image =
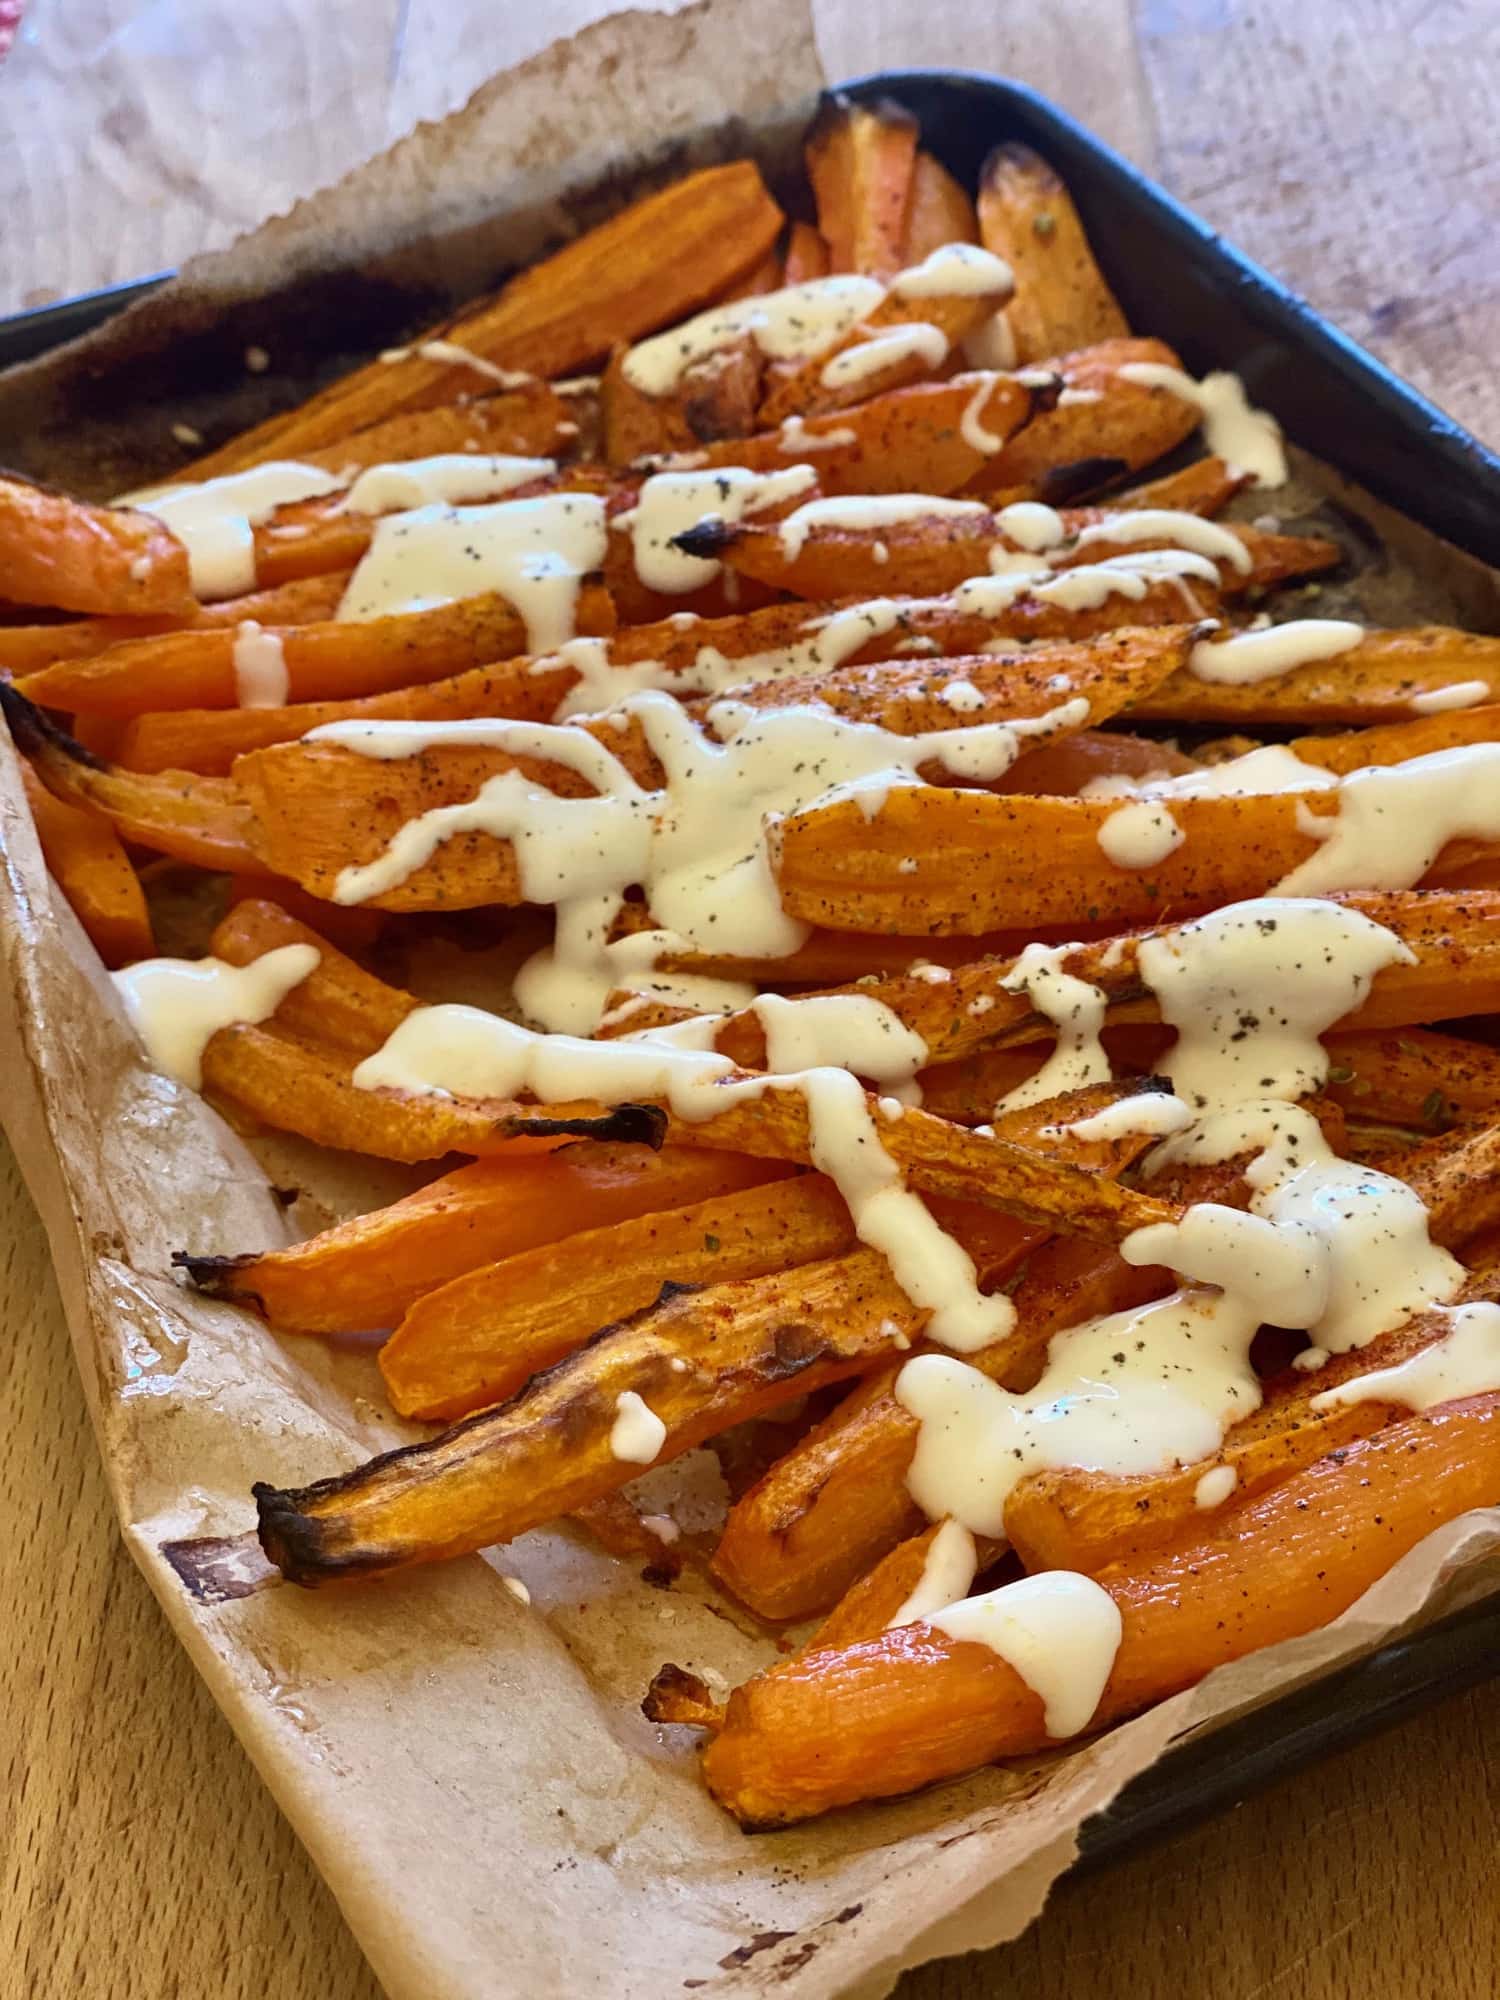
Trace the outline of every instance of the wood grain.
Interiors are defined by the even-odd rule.
[[[10,1809],[0,1820],[0,2000],[377,2000],[378,1991],[334,1905],[176,1646],[116,1537],[40,1233],[7,1150],[0,1149],[0,1520],[0,1746]],[[1044,11],[935,0],[821,0],[819,35],[830,72],[938,63],[1012,72],[1064,103],[1489,440],[1500,440],[1500,277],[1490,248],[1500,203],[1500,17],[1487,0],[1340,0],[1077,0]],[[439,115],[491,70],[605,10],[592,0],[521,11],[480,0],[282,0],[249,12],[212,0],[175,10],[114,0],[52,0],[6,66],[0,104],[9,211],[0,239],[0,310],[155,268],[232,231],[357,159],[417,116]],[[1135,2000],[1337,2000],[1363,1993],[1479,2000],[1493,1992],[1500,1900],[1492,1881],[1500,1795],[1487,1747],[1500,1731],[1500,1689],[1462,1697],[1108,1873],[1064,1884],[1031,1934],[1001,1951],[929,1967],[902,1982],[901,2000],[964,2000],[1025,1990],[1067,2000],[1127,1993]]]

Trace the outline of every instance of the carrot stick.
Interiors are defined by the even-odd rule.
[[[842,409],[805,417],[776,429],[699,446],[680,444],[656,449],[693,449],[707,464],[769,471],[805,462],[816,466],[819,492],[827,495],[896,492],[948,495],[969,482],[992,454],[1056,399],[1052,383],[1023,382],[1011,374],[974,372],[939,382],[921,382],[889,390]]]
[[[789,286],[805,283],[829,275],[829,249],[816,228],[806,222],[794,221],[790,225],[784,263],[784,283]]]
[[[606,352],[618,340],[632,340],[679,319],[720,294],[767,254],[784,220],[753,162],[742,160],[695,172],[638,201],[511,280],[498,296],[471,306],[392,362],[375,361],[340,379],[287,415],[275,417],[193,464],[186,476],[202,479],[275,458],[302,458],[396,415],[495,387],[491,376],[422,354],[422,345],[434,335],[506,370],[528,371],[547,377],[566,376]]]
[[[817,207],[819,230],[829,249],[829,269],[888,276],[900,268],[920,128],[911,113],[887,98],[859,106],[835,94],[825,98],[806,138],[804,156]]]
[[[317,1144],[416,1165],[457,1151],[478,1158],[500,1153],[547,1152],[574,1136],[656,1145],[663,1129],[660,1115],[636,1106],[612,1111],[598,1105],[556,1111],[506,1100],[402,1096],[356,1087],[350,1060],[258,1026],[239,1024],[217,1031],[204,1050],[202,1069],[204,1094],[228,1102],[275,1129],[290,1131]]]
[[[1489,1122],[1500,1114],[1500,1052],[1488,1045],[1407,1025],[1400,1033],[1354,1032],[1328,1037],[1326,1044],[1334,1064],[1327,1089],[1347,1110],[1368,1118],[1438,1130],[1463,1114],[1476,1115]]]
[[[110,616],[190,615],[196,608],[185,550],[167,528],[150,515],[131,508],[94,506],[31,484],[14,476],[0,476],[0,571],[5,597],[14,602]]]
[[[1079,346],[1129,335],[1127,320],[1095,263],[1079,214],[1061,177],[1031,149],[1014,142],[992,151],[981,170],[977,215],[982,243],[1012,266],[1017,292],[1005,315],[1018,362],[1029,362]]]
[[[105,817],[122,839],[210,870],[253,876],[268,872],[250,846],[252,822],[240,792],[229,781],[178,773],[145,777],[104,764],[82,749],[6,683],[0,681],[0,706],[17,746],[55,797]]]
[[[54,797],[23,759],[21,767],[26,796],[47,868],[106,965],[114,968],[151,955],[154,950],[150,919],[141,885],[114,830],[105,819]]]
[[[509,602],[491,592],[429,609],[374,619],[267,628],[282,650],[289,701],[347,699],[443,678],[482,662],[515,656],[526,650],[525,626]],[[188,707],[233,708],[241,702],[234,655],[238,636],[231,630],[204,627],[118,645],[91,659],[60,662],[26,678],[20,692],[45,706],[127,718],[155,710]],[[606,629],[611,615],[607,596],[598,586],[584,586],[577,609],[581,630]]]
[[[866,527],[813,522],[800,542],[789,545],[776,525],[708,519],[675,539],[690,554],[722,560],[742,576],[803,598],[830,596],[837,588],[928,596],[952,591],[968,579],[989,575],[994,550],[1012,547],[996,514],[987,508],[971,513],[923,512],[921,499],[914,495],[910,517]],[[1336,545],[1320,538],[1283,536],[1238,523],[1229,530],[1248,550],[1252,566],[1243,572],[1227,561],[1219,562],[1220,588],[1230,595],[1326,569],[1341,559]],[[1104,541],[1061,553],[1053,566],[1062,572],[1132,551],[1172,546],[1170,535],[1135,543]],[[1086,523],[1107,523],[1118,515],[1113,510]]]
[[[1099,845],[1099,831],[1119,801],[1016,796],[924,787],[895,790],[872,819],[842,802],[789,816],[778,827],[777,873],[783,906],[790,914],[829,928],[911,934],[920,923],[959,933],[1048,924],[1059,908],[1073,908],[1088,922],[1149,922],[1159,910],[1189,912],[1267,892],[1313,851],[1314,840],[1301,830],[1296,795],[1174,798],[1170,813],[1185,837],[1183,844],[1152,868],[1131,870],[1109,863]],[[1482,843],[1451,842],[1426,879],[1441,886],[1454,866],[1489,851]],[[1033,856],[1048,856],[1046,875],[1036,874]],[[1405,1019],[1444,1018],[1441,1005],[1431,1014],[1406,1014]]]
[[[294,1038],[359,1059],[377,1050],[419,1004],[414,996],[376,977],[331,944],[325,934],[290,914],[276,902],[262,897],[236,901],[214,930],[211,941],[212,954],[240,967],[286,944],[311,944],[321,955],[311,973],[285,995],[271,1018],[276,1027]]]
[[[974,204],[964,189],[931,153],[919,150],[914,163],[900,264],[908,268],[924,260],[931,252],[953,242],[979,242],[978,223]]]
[[[458,402],[414,409],[354,432],[321,449],[299,450],[297,459],[336,474],[375,465],[431,456],[476,452],[529,457],[558,455],[575,441],[567,403],[548,383],[536,378],[497,393],[468,394]]]
[[[1154,463],[1190,435],[1199,420],[1194,406],[1178,396],[1119,378],[1118,369],[1128,363],[1150,362],[1181,365],[1173,350],[1158,340],[1126,338],[1102,342],[1047,359],[1046,366],[1060,375],[1071,398],[1037,418],[980,469],[969,489],[999,506],[1023,498],[1038,498],[1056,505]]]
[[[1205,681],[1185,670],[1142,703],[1137,713],[1141,719],[1297,725],[1317,723],[1359,725],[1402,721],[1414,714],[1413,702],[1422,695],[1473,682],[1484,683],[1492,699],[1500,698],[1500,638],[1435,625],[1388,631],[1371,631],[1348,651],[1263,681],[1240,685]]]
[[[1500,1400],[1485,1395],[1406,1419],[1323,1460],[1271,1491],[1220,1511],[1210,1531],[1145,1560],[1111,1566],[1098,1579],[1120,1608],[1124,1635],[1091,1727],[1099,1728],[1193,1683],[1217,1665],[1323,1625],[1341,1613],[1435,1527],[1500,1498]],[[746,1826],[784,1825],[859,1799],[892,1796],[1006,1757],[1032,1753],[1048,1743],[1040,1699],[996,1653],[918,1623],[847,1648],[811,1652],[759,1675],[730,1696],[723,1727],[705,1753],[705,1775],[713,1794]]]
[[[255,1309],[275,1325],[320,1333],[345,1333],[394,1324],[422,1298],[479,1267],[657,1211],[755,1185],[782,1170],[771,1164],[679,1147],[611,1146],[581,1140],[544,1156],[497,1156],[462,1166],[396,1203],[326,1229],[302,1244],[261,1254],[174,1257],[199,1288],[211,1296]]]
[[[189,613],[151,618],[103,617],[27,626],[0,624],[0,669],[14,676],[28,675],[56,662],[89,657],[126,640],[144,638],[189,627],[231,626],[251,618],[264,625],[302,623],[333,616],[348,579],[344,575],[333,573],[201,607]]]
[[[843,1254],[855,1241],[847,1209],[830,1182],[817,1174],[712,1196],[684,1207],[659,1208],[633,1219],[605,1223],[467,1272],[415,1302],[380,1353],[380,1367],[394,1408],[405,1415],[447,1422],[519,1392],[529,1379],[576,1349],[601,1327],[653,1306],[664,1288],[698,1287],[770,1275]]]

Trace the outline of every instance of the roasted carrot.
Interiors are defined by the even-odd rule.
[[[567,402],[545,381],[532,378],[495,393],[468,393],[458,402],[414,409],[354,432],[321,449],[298,450],[297,459],[335,473],[428,456],[478,452],[534,457],[568,455],[576,440]]]
[[[148,638],[189,627],[232,626],[250,618],[264,625],[302,623],[333,617],[348,577],[335,572],[197,608],[190,613],[143,618],[105,617],[26,626],[0,624],[0,669],[16,677],[31,674],[58,661],[88,658],[126,640]]]
[[[805,283],[829,274],[829,249],[816,228],[807,222],[795,221],[790,224],[784,261],[784,282],[787,286]]]
[[[569,375],[622,340],[632,340],[677,320],[721,293],[763,258],[779,234],[783,218],[752,162],[742,160],[694,172],[636,203],[515,277],[498,296],[469,308],[392,361],[376,361],[342,378],[287,415],[276,417],[196,462],[187,475],[203,479],[273,458],[300,458],[404,412],[439,404],[471,389],[483,395],[495,386],[492,376],[422,352],[433,334],[449,348],[465,348],[493,368],[556,377]]]
[[[922,382],[884,392],[845,408],[789,421],[777,429],[697,447],[680,445],[650,449],[693,449],[694,462],[767,471],[805,462],[816,467],[819,491],[826,495],[895,492],[947,495],[968,483],[984,462],[1035,416],[1053,406],[1057,391],[1049,378],[1024,382],[1009,374],[974,372],[940,382]]]
[[[122,839],[210,870],[251,876],[268,872],[250,845],[252,821],[239,790],[226,780],[175,773],[145,777],[104,764],[77,744],[6,683],[0,681],[0,706],[16,744],[53,796],[103,816]]]
[[[837,94],[825,97],[805,142],[804,156],[817,207],[819,231],[828,247],[829,269],[887,276],[900,269],[917,153],[918,124],[909,111],[887,99],[859,105]]]
[[[1347,652],[1249,684],[1213,682],[1185,669],[1139,708],[1140,719],[1288,725],[1333,724],[1361,725],[1402,721],[1420,712],[1413,704],[1446,688],[1476,684],[1488,691],[1488,699],[1500,698],[1500,638],[1437,626],[1370,632]]]
[[[1147,1559],[1110,1566],[1097,1579],[1121,1609],[1122,1644],[1090,1727],[1099,1728],[1195,1682],[1215,1666],[1327,1623],[1342,1612],[1426,1534],[1465,1511],[1500,1500],[1500,1401],[1487,1395],[1396,1423],[1316,1464],[1269,1492],[1221,1511],[1209,1532]],[[1040,1699],[997,1653],[918,1623],[844,1649],[813,1651],[761,1674],[730,1696],[724,1725],[705,1753],[705,1776],[714,1795],[746,1826],[784,1825],[859,1799],[898,1794],[1004,1757],[1036,1751],[1048,1742]]]
[[[979,242],[978,223],[974,204],[962,186],[930,152],[918,151],[913,168],[900,265],[907,268],[922,261],[933,251],[952,242]]]
[[[882,589],[919,596],[951,592],[968,579],[989,575],[993,551],[1013,548],[997,514],[975,502],[965,512],[945,513],[937,500],[928,511],[914,494],[910,514],[893,522],[854,526],[815,521],[791,541],[778,527],[754,522],[731,524],[713,517],[675,538],[678,546],[693,554],[722,560],[742,576],[802,598],[827,596],[837,583],[874,593]],[[1219,561],[1220,586],[1227,594],[1267,586],[1331,567],[1341,558],[1336,545],[1320,538],[1283,536],[1237,523],[1229,532],[1245,546],[1251,562],[1243,571],[1227,560]],[[1051,566],[1064,572],[1137,550],[1173,546],[1169,533],[1137,541],[1103,539],[1102,532],[1118,514],[1087,517],[1102,537],[1098,542],[1058,552]],[[1141,581],[1133,578],[1116,586],[1122,592]]]
[[[1004,312],[1017,361],[1025,363],[1094,343],[1129,335],[1129,327],[1094,258],[1081,220],[1062,178],[1030,148],[1015,142],[998,147],[986,160],[980,176],[978,219],[981,242],[1012,266],[1017,295]]]
[[[105,964],[113,968],[153,954],[151,921],[142,887],[117,834],[105,819],[53,796],[24,759],[21,766],[27,801],[47,867]]]
[[[1103,342],[1046,359],[1048,369],[1061,376],[1065,392],[1057,407],[1027,426],[977,472],[969,489],[999,505],[1027,497],[1057,503],[1073,500],[1153,463],[1188,437],[1199,422],[1196,407],[1166,390],[1152,389],[1121,378],[1117,370],[1129,363],[1150,362],[1180,365],[1173,350],[1158,340],[1125,338]]]
[[[225,1100],[263,1123],[333,1148],[414,1164],[462,1152],[474,1157],[549,1150],[575,1136],[631,1143],[659,1144],[664,1124],[660,1115],[638,1106],[612,1111],[598,1105],[556,1111],[505,1099],[419,1097],[359,1088],[352,1083],[352,1063],[319,1047],[258,1026],[239,1024],[218,1031],[209,1041],[202,1058],[203,1089],[211,1099]]]
[[[1267,892],[1313,851],[1315,840],[1301,829],[1297,795],[1175,798],[1170,813],[1186,839],[1157,865],[1144,869],[1122,869],[1104,859],[1097,834],[1117,802],[1013,796],[925,787],[898,789],[866,824],[863,813],[842,803],[790,816],[777,829],[777,870],[784,908],[805,920],[832,928],[912,933],[918,922],[960,933],[1046,923],[1059,906],[1075,909],[1089,921],[1141,922],[1163,909],[1187,912]],[[1427,879],[1441,885],[1450,866],[1487,852],[1482,843],[1453,841]],[[1029,855],[1048,854],[1048,875],[1027,881]]]
[[[426,609],[375,619],[268,628],[267,636],[279,644],[290,701],[344,700],[444,678],[471,666],[525,652],[526,626],[505,598],[492,593]],[[47,706],[101,715],[127,717],[178,707],[231,708],[240,703],[235,631],[205,627],[122,644],[90,659],[60,662],[25,678],[20,691]],[[586,584],[579,597],[580,630],[608,630],[612,616],[606,593]]]
[[[291,1248],[233,1256],[178,1255],[174,1260],[211,1296],[254,1308],[275,1325],[311,1332],[342,1333],[392,1325],[420,1301],[469,1271],[665,1209],[755,1186],[785,1171],[775,1164],[679,1147],[616,1146],[581,1140],[540,1158],[497,1156],[463,1166],[388,1207],[342,1222]]]
[[[847,1209],[830,1182],[817,1174],[707,1197],[684,1207],[657,1207],[635,1219],[595,1223],[581,1232],[472,1270],[414,1302],[380,1353],[380,1366],[395,1409],[406,1415],[447,1422],[517,1393],[529,1379],[573,1351],[600,1328],[646,1309],[666,1288],[695,1287],[769,1275],[843,1254],[855,1240]]]
[[[1328,1090],[1347,1110],[1362,1116],[1430,1130],[1440,1130],[1465,1113],[1490,1121],[1500,1114],[1500,1052],[1487,1044],[1409,1026],[1398,1033],[1354,1032],[1328,1038],[1327,1045],[1333,1064]]]
[[[185,549],[163,524],[147,513],[126,507],[102,507],[74,500],[14,476],[0,476],[0,573],[5,597],[13,602],[109,616],[191,615],[196,608]]]

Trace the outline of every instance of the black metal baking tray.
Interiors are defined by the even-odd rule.
[[[944,71],[879,72],[841,87],[856,98],[894,97],[919,116],[924,142],[969,186],[992,147],[1009,140],[1025,141],[1056,166],[1076,202],[1101,265],[1135,330],[1169,340],[1195,374],[1226,366],[1243,376],[1252,400],[1276,414],[1291,439],[1421,525],[1487,564],[1500,566],[1500,458],[1066,115],[1025,87],[998,78]],[[1082,1860],[1096,1866],[1239,1801],[1251,1792],[1490,1677],[1500,1665],[1499,1596],[1424,1628],[1168,1753],[1082,1829]],[[97,325],[162,282],[155,276],[0,321],[0,368],[35,356]]]

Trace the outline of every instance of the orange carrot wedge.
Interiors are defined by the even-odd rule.
[[[825,98],[805,141],[805,160],[818,211],[819,232],[828,246],[829,269],[887,276],[900,268],[916,156],[918,126],[911,114],[889,99],[859,106],[836,94]]]
[[[982,168],[978,206],[981,241],[1012,266],[1017,295],[1004,312],[1018,362],[1026,363],[1081,346],[1127,335],[1129,330],[1125,317],[1097,266],[1078,212],[1061,177],[1031,149],[1013,142],[993,151]]]
[[[524,622],[504,598],[492,593],[426,609],[375,619],[268,628],[267,636],[279,644],[291,702],[352,698],[442,678],[481,662],[514,656],[526,650]],[[26,678],[20,691],[42,705],[99,715],[126,717],[177,707],[234,708],[240,701],[234,630],[194,629],[126,643],[88,660],[60,662]],[[600,587],[586,585],[579,595],[580,630],[608,629],[612,610]]]
[[[1055,409],[1040,416],[978,471],[969,489],[999,505],[1025,498],[1039,498],[1052,504],[1067,502],[1151,464],[1186,439],[1197,425],[1198,413],[1192,404],[1166,390],[1149,388],[1121,378],[1117,370],[1127,363],[1150,362],[1181,365],[1172,349],[1158,340],[1126,338],[1101,342],[1045,359],[1044,367],[1062,378],[1065,394]]]
[[[535,378],[496,393],[465,394],[461,401],[411,410],[347,435],[322,449],[300,450],[296,458],[336,474],[380,464],[431,456],[478,452],[529,457],[563,455],[577,442],[567,403],[547,382]]]
[[[1500,1399],[1485,1395],[1402,1421],[1319,1462],[1271,1491],[1220,1511],[1209,1531],[1150,1558],[1111,1566],[1097,1579],[1120,1607],[1122,1642],[1090,1727],[1099,1728],[1197,1681],[1214,1667],[1335,1619],[1429,1532],[1468,1510],[1500,1501]],[[1002,1758],[1036,1752],[1048,1743],[1041,1700],[997,1653],[918,1623],[847,1648],[813,1651],[758,1676],[730,1696],[723,1727],[705,1752],[705,1776],[715,1797],[747,1827],[782,1826],[859,1799],[893,1796]]]
[[[903,267],[915,266],[935,250],[950,243],[980,241],[975,206],[961,185],[931,153],[919,150],[914,163],[906,222],[906,230],[900,261]]]
[[[198,604],[190,586],[187,551],[154,516],[129,508],[92,506],[11,476],[0,476],[0,585],[7,600],[90,614],[117,616],[192,615]]]
[[[353,1218],[285,1250],[234,1256],[175,1256],[196,1285],[211,1296],[253,1308],[277,1326],[322,1333],[344,1333],[392,1325],[422,1299],[477,1268],[661,1210],[754,1186],[785,1171],[779,1165],[679,1147],[614,1146],[583,1140],[540,1157],[493,1157],[468,1164],[383,1209]]]
[[[332,617],[347,583],[347,576],[334,572],[194,609],[191,614],[150,618],[94,618],[28,626],[0,626],[0,669],[16,677],[33,673],[56,662],[90,657],[126,640],[148,638],[189,627],[232,626],[251,618],[264,625],[305,623]]]
[[[600,1328],[652,1306],[665,1288],[696,1287],[775,1274],[847,1252],[855,1240],[847,1209],[830,1182],[816,1174],[708,1197],[685,1207],[660,1208],[631,1220],[609,1222],[590,1216],[583,1232],[470,1271],[414,1302],[380,1353],[380,1367],[393,1405],[401,1414],[448,1422],[521,1391],[527,1380],[571,1353]]]
[[[21,767],[27,799],[47,867],[106,965],[114,968],[151,955],[154,949],[149,915],[141,885],[116,832],[106,820],[54,797],[24,760]]]
[[[952,591],[968,579],[989,575],[994,551],[1015,552],[996,513],[973,501],[961,512],[937,499],[928,507],[914,494],[908,515],[895,521],[855,526],[814,520],[791,541],[777,526],[707,519],[675,538],[678,546],[695,555],[720,559],[745,578],[800,597],[823,597],[837,588],[929,595]],[[1225,558],[1219,562],[1220,588],[1229,593],[1265,587],[1330,568],[1341,558],[1337,545],[1321,538],[1283,536],[1237,523],[1229,532],[1245,546],[1251,561],[1245,570]],[[1100,540],[1057,555],[1053,567],[1064,572],[1130,552],[1174,546],[1169,533],[1135,541],[1105,539],[1102,530],[1119,516],[1113,512],[1096,519]]]
[[[1448,688],[1459,688],[1492,702],[1500,698],[1500,637],[1436,626],[1369,632],[1346,652],[1248,685],[1212,682],[1187,669],[1143,703],[1138,713],[1141,719],[1289,725],[1342,724],[1354,726],[1402,722],[1421,712],[1415,704]],[[1450,719],[1468,711],[1446,711]]]
[[[804,283],[829,275],[829,253],[827,245],[816,228],[806,222],[796,221],[790,225],[784,263],[783,283],[789,286]]]

